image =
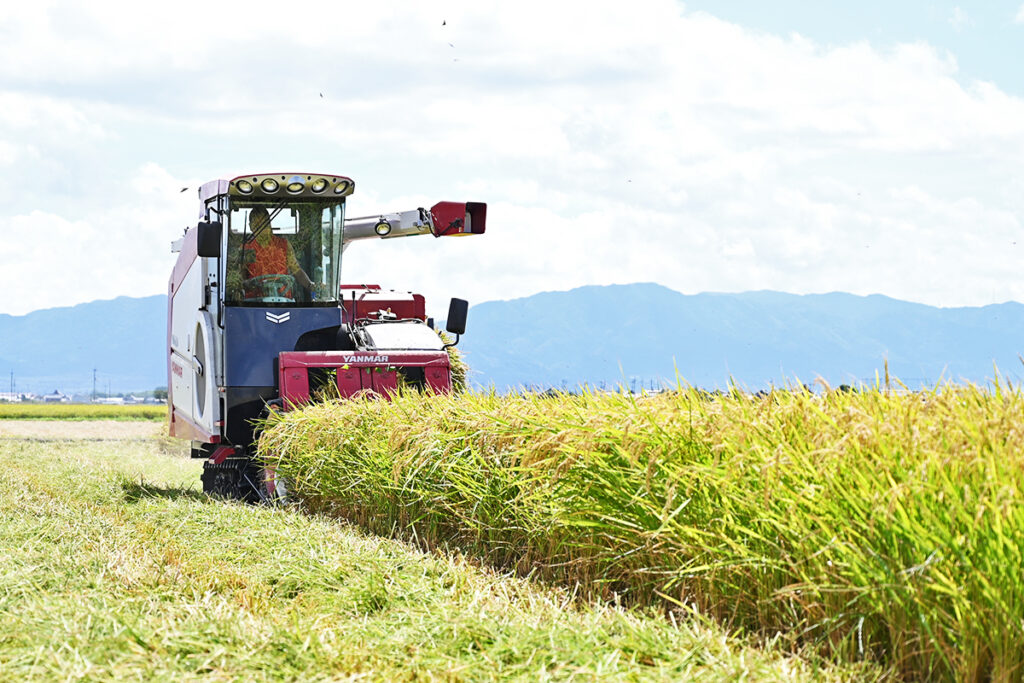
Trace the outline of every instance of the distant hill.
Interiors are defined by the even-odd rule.
[[[794,295],[768,291],[728,294],[706,293],[688,296],[653,283],[584,287],[562,292],[547,292],[520,299],[481,303],[471,308],[467,333],[461,341],[476,384],[498,387],[645,384],[680,376],[692,384],[709,388],[725,386],[731,377],[751,390],[797,378],[808,383],[820,375],[833,385],[872,380],[888,357],[891,373],[912,385],[935,383],[941,378],[985,382],[993,376],[993,363],[1015,381],[1024,374],[1018,354],[1024,353],[1024,305],[1012,303],[970,308],[937,308],[876,295],[864,297],[847,294]],[[117,299],[38,311],[22,316],[0,315],[0,391],[7,391],[11,369],[21,392],[91,392],[93,367],[97,369],[101,391],[109,384],[114,392],[145,390],[165,384],[166,296]]]
[[[752,389],[794,380],[809,382],[820,376],[834,385],[872,380],[888,358],[891,373],[912,385],[936,383],[941,378],[984,382],[993,376],[993,362],[1010,377],[1020,377],[1022,366],[1017,354],[1024,352],[1024,305],[1012,303],[970,308],[937,308],[876,295],[864,297],[842,293],[796,295],[765,291],[730,294],[706,293],[687,296],[654,283],[583,287],[563,292],[547,292],[520,299],[484,303],[471,308],[467,332],[462,345],[476,382],[503,387],[520,385],[561,386],[643,383],[678,375],[696,387],[726,387],[730,377]]]
[[[21,316],[0,315],[0,391],[8,392],[10,372],[14,371],[17,392],[47,393],[58,389],[65,393],[92,392],[93,368],[97,369],[97,389],[105,392],[108,382],[113,392],[149,390],[167,383],[164,353],[167,320],[166,295],[158,295],[142,298],[119,297],[112,300],[96,301],[75,306],[40,310]]]

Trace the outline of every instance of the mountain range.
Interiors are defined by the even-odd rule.
[[[95,301],[74,306],[38,310],[22,316],[0,315],[0,392],[10,391],[10,372],[14,373],[16,392],[50,393],[56,390],[66,393],[90,393],[93,388],[93,371],[96,370],[97,392],[126,392],[152,389],[167,384],[165,358],[167,315],[167,300],[164,294],[141,298],[119,297],[112,300]]]
[[[939,308],[876,295],[858,296],[842,293],[797,295],[768,291],[685,295],[653,283],[587,287],[559,292],[546,292],[515,300],[486,302],[471,307],[467,331],[461,342],[475,384],[504,390],[510,387],[656,386],[681,380],[704,388],[722,388],[732,381],[751,389],[822,378],[832,385],[872,383],[887,361],[890,373],[912,386],[933,384],[943,379],[984,383],[994,377],[994,367],[1015,381],[1024,373],[1019,354],[1024,353],[1024,305],[1012,302],[981,307]],[[98,391],[140,391],[165,385],[166,296],[141,298],[128,297],[37,311],[21,316],[0,315],[0,392],[8,390],[9,373],[14,372],[18,392],[90,393],[95,369]]]
[[[824,379],[832,385],[873,383],[888,361],[890,373],[911,386],[930,385],[943,379],[984,383],[994,377],[994,365],[1013,380],[1024,373],[1018,354],[1024,351],[1024,305],[1012,302],[981,307],[939,308],[876,295],[859,296],[843,293],[798,295],[767,291],[685,295],[656,284],[586,286],[563,292],[549,292],[511,301],[486,302],[471,309],[466,338],[462,346],[476,382],[502,387],[519,384],[572,387],[580,383],[645,385],[678,378],[701,388],[723,388],[731,381],[751,389]]]

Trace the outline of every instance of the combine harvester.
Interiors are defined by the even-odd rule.
[[[171,246],[178,255],[168,286],[168,399],[170,436],[192,440],[191,457],[204,459],[203,491],[253,501],[283,498],[283,483],[254,459],[258,428],[253,424],[273,409],[286,410],[308,401],[322,388],[346,398],[370,392],[386,396],[402,383],[437,393],[451,391],[452,379],[448,351],[425,312],[423,295],[383,290],[377,285],[340,285],[341,258],[349,244],[357,240],[431,234],[437,237],[485,233],[486,203],[441,202],[430,208],[351,219],[345,218],[345,199],[355,190],[353,180],[339,175],[279,173],[248,175],[208,182],[200,188],[200,222]],[[457,337],[464,332],[468,303],[452,298],[446,329]]]

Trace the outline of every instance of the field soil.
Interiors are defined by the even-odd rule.
[[[155,422],[133,422],[121,420],[80,420],[74,421],[33,419],[31,420],[0,420],[0,437],[54,441],[84,439],[98,441],[148,438],[155,437],[161,432],[163,424]]]
[[[634,611],[580,602],[572,593],[478,567],[457,555],[421,552],[409,545],[360,532],[344,523],[291,508],[246,505],[207,497],[199,488],[200,463],[183,456],[185,448],[170,448],[156,424],[32,421],[0,423],[0,680],[718,680],[828,680],[864,677],[864,669],[836,669],[734,638],[701,616]]]

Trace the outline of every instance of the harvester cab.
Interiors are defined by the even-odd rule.
[[[345,200],[355,190],[353,180],[340,175],[277,173],[249,175],[206,183],[199,189],[199,222],[171,247],[179,255],[168,285],[168,399],[170,435],[192,441],[192,457],[204,458],[203,491],[250,500],[281,496],[281,483],[253,459],[258,420],[274,407],[287,410],[307,402],[323,389],[333,396],[351,397],[370,392],[386,397],[405,385],[436,393],[452,390],[452,370],[444,341],[428,324],[423,296],[382,290],[378,285],[342,285],[341,263],[349,245],[356,241],[422,235],[438,237],[484,234],[486,219],[485,203],[439,202],[430,208],[353,218],[345,217]],[[453,298],[448,318],[448,330],[457,336],[464,333],[467,303]]]

